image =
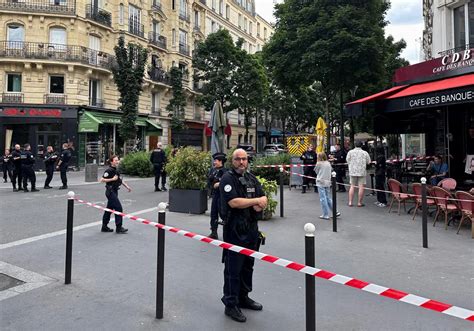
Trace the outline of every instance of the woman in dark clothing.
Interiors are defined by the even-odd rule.
[[[385,190],[386,172],[386,161],[384,153],[384,149],[381,147],[377,147],[377,153],[375,169],[375,184],[377,190]],[[386,207],[387,201],[385,192],[377,191],[377,200],[376,205],[380,207]]]

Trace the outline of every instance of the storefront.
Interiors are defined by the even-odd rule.
[[[171,132],[171,144],[176,147],[185,146],[190,146],[202,151],[207,149],[207,146],[203,143],[206,141],[205,136],[205,123],[190,121],[186,121],[184,129],[178,132]]]
[[[77,109],[73,107],[63,107],[59,106],[55,107],[47,106],[21,104],[23,105],[4,105],[0,106],[0,148],[3,152],[5,148],[13,148],[15,144],[19,144],[23,147],[24,143],[28,143],[32,146],[32,151],[37,157],[37,161],[35,165],[36,170],[41,170],[45,167],[42,161],[47,146],[51,145],[57,152],[61,151],[62,143],[68,142],[73,151],[73,157],[71,161],[71,166],[77,166],[77,154],[74,149],[77,145]]]

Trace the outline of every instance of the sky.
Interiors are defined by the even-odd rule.
[[[421,46],[423,26],[422,4],[422,0],[391,0],[391,7],[387,14],[386,18],[389,23],[385,30],[386,35],[392,35],[397,40],[404,39],[407,43],[406,49],[402,52],[402,56],[412,64],[420,62]],[[256,0],[256,10],[258,14],[270,22],[274,22],[273,11],[273,7],[275,0]]]

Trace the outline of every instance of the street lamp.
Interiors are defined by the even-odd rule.
[[[353,113],[353,109],[351,109],[351,117],[350,121],[351,133],[350,139],[352,144],[354,143],[354,130]],[[354,101],[357,89],[358,89],[358,85],[355,85],[354,88],[350,89],[351,97],[351,101]],[[342,147],[344,148],[344,141]]]
[[[325,103],[325,109],[326,125],[327,141],[326,150],[326,154],[329,155],[330,151],[330,137],[329,112],[329,102],[327,98],[325,96],[323,99]]]

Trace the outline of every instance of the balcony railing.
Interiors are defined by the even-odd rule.
[[[202,33],[201,27],[198,25],[194,25],[193,29],[194,31],[194,32],[198,33]]]
[[[44,104],[48,104],[63,105],[67,104],[67,96],[63,94],[45,94],[44,97]]]
[[[8,93],[2,93],[2,103],[23,103],[24,101],[24,97],[23,93],[16,92],[12,92]]]
[[[111,13],[103,9],[93,5],[89,4],[87,5],[86,6],[86,18],[90,19],[101,24],[111,27],[112,25]]]
[[[88,65],[110,69],[115,62],[115,57],[109,54],[99,51],[94,50],[81,46],[43,43],[23,42],[0,41],[0,57],[3,57],[19,59],[40,59],[64,62],[77,62]]]
[[[159,0],[154,0],[152,4],[152,10],[162,12],[160,13],[164,13],[162,7],[161,1]]]
[[[139,24],[133,21],[129,21],[129,32],[132,34],[136,35],[136,36],[144,38],[144,26],[143,24]]]
[[[190,23],[191,19],[190,20],[190,15],[186,13],[181,12],[179,13],[179,17],[182,21],[183,20],[187,22]]]
[[[75,0],[0,0],[0,10],[7,10],[25,12],[38,12],[60,14],[68,14],[75,15]]]
[[[179,53],[183,55],[190,56],[190,49],[189,45],[181,44],[179,44]]]
[[[157,33],[151,31],[150,33],[149,31],[149,42],[154,45],[164,49],[168,48],[167,47],[167,41],[166,37],[162,36]]]
[[[441,56],[449,55],[466,50],[468,50],[474,48],[474,43],[470,43],[463,46],[459,46],[455,48],[450,49],[437,53]]]
[[[161,108],[151,108],[151,114],[159,116],[162,116],[162,112]]]
[[[104,101],[103,99],[93,98],[90,97],[89,100],[89,106],[94,107],[103,108],[104,106]]]
[[[168,84],[169,86],[170,81],[169,74],[164,70],[160,68],[152,68],[148,70],[148,74],[151,80],[165,84]]]

